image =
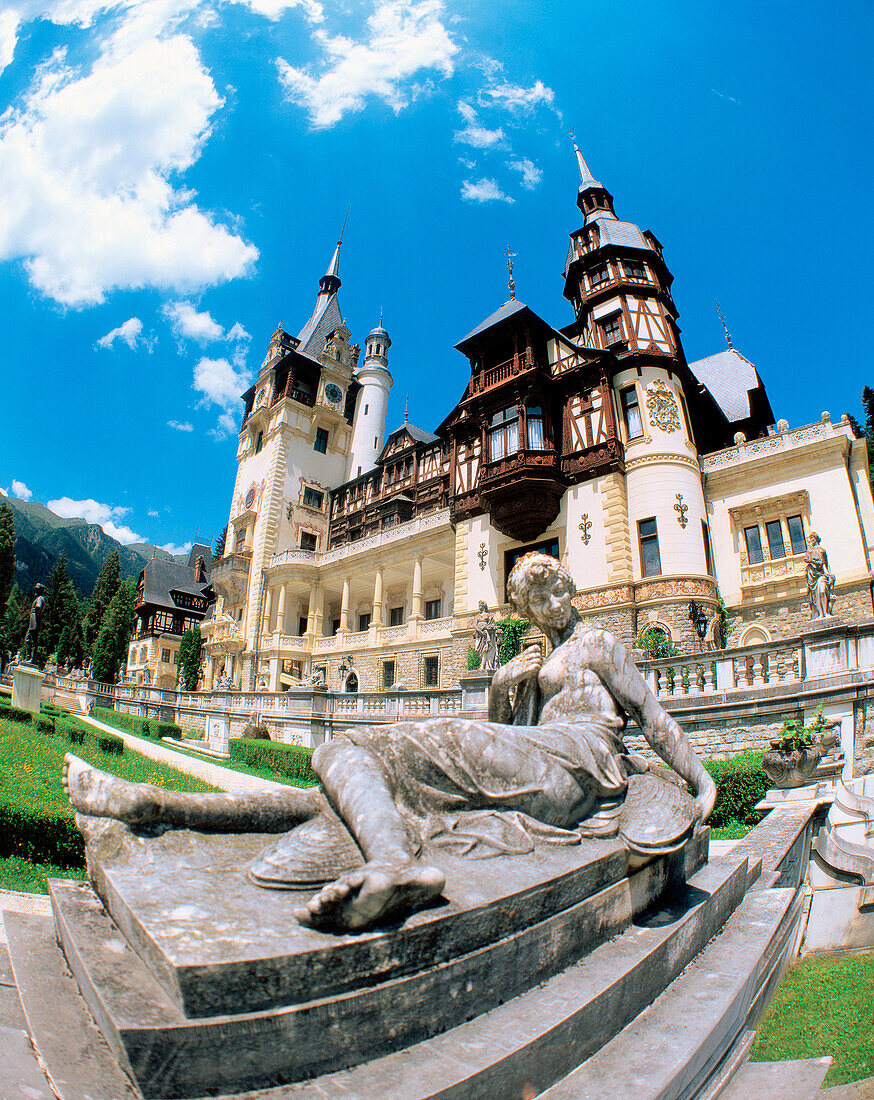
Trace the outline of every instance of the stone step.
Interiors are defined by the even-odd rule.
[[[359,1067],[257,1094],[257,1100],[464,1100],[490,1100],[538,1096],[600,1048],[662,992],[719,931],[741,901],[746,890],[747,866],[745,861],[706,867],[695,875],[670,908],[654,908],[620,936],[604,944],[580,962],[531,991],[448,1032]],[[611,1100],[637,1096],[617,1089],[611,1093]]]
[[[673,908],[639,915],[626,930],[541,986],[457,1026],[404,1051],[406,1034],[430,1035],[442,1001],[414,975],[348,995],[266,1012],[187,1021],[98,906],[80,934],[87,967],[72,941],[64,943],[68,960],[101,1030],[147,1096],[174,1097],[211,1095],[293,1081],[339,1066],[365,1062],[344,1074],[331,1074],[312,1085],[286,1086],[275,1095],[329,1095],[411,1099],[420,1096],[493,1098],[514,1093],[503,1086],[536,1079],[538,1089],[544,1089],[600,1047],[659,994],[719,930],[747,891],[748,871],[746,861],[703,867],[677,895]],[[488,967],[455,986],[455,1000],[475,1002],[479,985],[492,1005],[502,1000],[506,969]],[[410,1001],[410,982],[419,982],[424,996]],[[355,1074],[353,1085],[330,1083]],[[14,964],[17,947],[10,935]]]
[[[820,1095],[820,1087],[832,1061],[830,1057],[772,1062],[748,1063],[739,1071],[720,1095],[720,1100],[762,1100],[767,1097],[781,1097],[785,1100],[815,1100]]]
[[[542,1100],[613,1100],[620,1095],[642,1100],[685,1100],[689,1097],[726,1097],[726,1077],[720,1072],[726,1061],[731,1065],[732,1047],[743,1042],[763,1011],[792,954],[803,900],[801,893],[789,888],[750,892],[719,935],[651,1005],[601,1049],[543,1095]],[[758,1100],[781,1093],[764,1091],[756,1094]]]

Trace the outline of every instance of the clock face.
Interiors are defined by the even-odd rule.
[[[325,387],[325,396],[328,401],[335,404],[340,402],[343,395],[341,390],[335,383],[328,383]]]
[[[266,399],[266,388],[262,388],[257,395],[256,402],[256,406],[262,405]]]
[[[251,508],[254,502],[255,498],[255,489],[251,487],[246,496],[245,501],[245,506],[247,509]]]

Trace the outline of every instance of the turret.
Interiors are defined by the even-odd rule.
[[[347,478],[352,479],[372,469],[383,447],[389,393],[394,382],[388,368],[387,354],[392,341],[383,326],[381,312],[379,323],[365,338],[365,358],[355,373],[355,378],[361,387],[357,397],[347,473]]]

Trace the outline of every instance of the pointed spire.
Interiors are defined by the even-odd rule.
[[[320,293],[329,294],[336,294],[342,284],[339,275],[339,257],[349,213],[351,202],[347,208],[340,234],[327,272],[320,280]]]
[[[586,190],[590,188],[603,188],[602,184],[594,178],[576,142],[573,130],[568,132],[571,137],[576,156],[581,182],[580,191]]]
[[[509,244],[506,247],[506,252],[508,272],[508,286],[510,294],[510,301],[515,301],[515,282],[513,276],[513,259],[518,255],[511,251]]]

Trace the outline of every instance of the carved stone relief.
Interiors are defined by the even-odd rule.
[[[676,400],[672,390],[666,384],[663,380],[655,379],[646,386],[647,394],[646,403],[650,421],[663,431],[669,433],[680,429],[679,411]]]

